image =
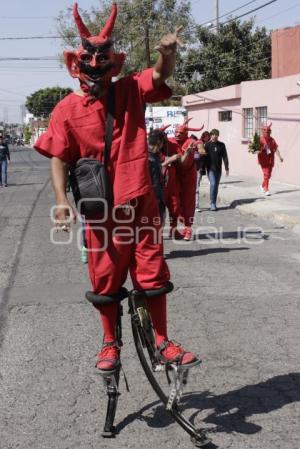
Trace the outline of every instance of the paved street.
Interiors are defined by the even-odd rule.
[[[100,435],[106,410],[106,399],[100,379],[93,373],[94,357],[101,343],[101,333],[97,315],[90,304],[84,300],[84,293],[89,287],[86,265],[82,265],[76,243],[77,227],[71,237],[72,243],[56,245],[50,242],[50,210],[53,200],[49,177],[48,162],[28,148],[11,152],[12,163],[9,167],[9,187],[0,190],[0,294],[0,445],[1,449],[99,449],[123,448],[138,449],[193,447],[187,434],[169,418],[146,380],[135,353],[125,303],[123,323],[124,329],[123,367],[129,382],[130,393],[126,392],[124,380],[119,381],[121,393],[116,419],[119,434],[116,440],[103,440]],[[300,291],[300,236],[284,227],[262,218],[244,214],[235,207],[223,206],[216,214],[206,210],[197,215],[194,242],[176,243],[166,239],[166,256],[176,291],[169,296],[169,335],[201,355],[204,366],[192,371],[183,401],[186,413],[196,425],[208,428],[213,441],[209,449],[300,449],[300,317],[299,303]],[[67,236],[57,235],[61,242]]]

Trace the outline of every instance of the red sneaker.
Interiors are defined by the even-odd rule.
[[[177,228],[171,228],[169,233],[169,237],[176,240],[181,240],[185,237],[184,236],[180,231],[179,232]]]
[[[120,344],[116,341],[104,343],[101,349],[97,355],[97,361],[95,367],[100,370],[106,371],[110,371],[116,369],[120,364]]]
[[[198,359],[195,353],[188,352],[183,349],[179,343],[172,341],[164,341],[157,349],[156,354],[159,360],[162,364],[169,363],[177,363],[180,365],[185,365],[194,362]]]
[[[188,240],[186,241],[192,240],[192,229],[190,227],[186,227],[183,232],[184,234],[184,240]]]

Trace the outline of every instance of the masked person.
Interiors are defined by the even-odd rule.
[[[175,143],[178,145],[179,151],[182,156],[181,163],[177,165],[177,176],[180,192],[180,200],[182,212],[182,219],[185,227],[182,232],[184,240],[192,240],[192,227],[195,211],[195,198],[197,175],[197,170],[194,161],[194,154],[197,150],[197,146],[195,140],[187,135],[189,131],[200,131],[204,128],[188,128],[188,122],[192,119],[190,118],[181,125],[178,125],[175,130],[175,137],[169,140],[174,144]]]
[[[175,240],[184,238],[177,228],[178,219],[181,215],[181,211],[179,187],[177,177],[176,167],[181,159],[180,148],[178,145],[170,142],[165,131],[171,125],[167,125],[159,129],[163,136],[163,144],[160,150],[160,155],[162,166],[162,171],[164,182],[164,187],[165,203],[169,213],[170,229],[169,237],[175,239]]]
[[[283,162],[283,159],[278,149],[278,146],[276,142],[271,136],[271,130],[272,122],[270,125],[266,125],[262,127],[262,133],[260,137],[260,149],[258,155],[258,162],[261,167],[263,174],[263,181],[261,187],[261,191],[267,196],[271,196],[269,189],[269,183],[272,173],[275,161],[274,154],[276,153],[280,161]]]
[[[159,233],[161,228],[157,220],[159,213],[149,174],[147,145],[144,112],[146,102],[156,102],[170,97],[171,91],[164,82],[173,73],[180,28],[174,33],[163,36],[157,49],[161,53],[154,67],[119,79],[114,83],[115,97],[115,108],[111,149],[107,168],[114,199],[114,208],[108,208],[107,217],[96,227],[87,218],[85,232],[89,253],[88,262],[90,277],[94,293],[115,298],[125,282],[129,270],[135,290],[162,289],[170,279],[169,271],[163,256],[163,246],[160,240],[156,241],[153,230]],[[38,140],[35,145],[37,151],[51,158],[52,181],[58,207],[56,217],[58,226],[68,230],[71,207],[65,192],[69,167],[81,158],[103,159],[106,116],[112,79],[120,73],[125,56],[114,52],[110,38],[117,15],[117,5],[113,4],[110,18],[97,36],[93,36],[82,21],[75,3],[73,10],[74,18],[81,37],[81,46],[75,51],[64,52],[65,61],[71,76],[80,80],[80,90],[65,97],[53,110],[48,130]],[[162,363],[177,361],[181,364],[187,364],[195,360],[196,356],[168,339],[166,315],[166,294],[147,299],[156,337],[157,354]],[[119,366],[121,342],[116,339],[117,302],[110,304],[98,306],[103,328],[103,345],[97,357],[96,367],[101,370],[112,370]],[[117,232],[124,222],[134,239]],[[132,219],[128,221],[128,208]]]
[[[204,146],[210,139],[210,134],[208,131],[204,131],[202,134],[200,139],[197,144],[197,150],[194,155],[194,162],[196,166],[197,171],[196,194],[196,212],[201,212],[200,205],[200,185],[202,178],[202,176],[206,175],[206,151]]]

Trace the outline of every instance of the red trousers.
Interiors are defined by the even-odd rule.
[[[197,171],[194,163],[191,168],[187,170],[180,170],[178,175],[180,187],[180,199],[182,210],[182,214],[184,221],[184,225],[187,227],[191,227],[193,223],[195,211],[195,198],[197,179]]]
[[[264,166],[266,167],[261,167],[262,169],[263,175],[263,179],[262,186],[265,191],[268,191],[269,189],[269,181],[271,177],[273,166]]]
[[[157,202],[153,192],[136,199],[136,205],[130,209],[130,215],[126,214],[123,208],[119,208],[115,212],[109,211],[107,219],[102,223],[87,223],[86,232],[86,240],[89,253],[88,257],[89,271],[94,293],[106,295],[116,294],[125,282],[129,271],[135,289],[153,289],[163,287],[170,278],[169,271],[163,255],[162,232]],[[158,346],[162,340],[167,338],[166,321],[166,295],[161,295],[148,301],[151,316],[156,333]],[[118,304],[114,304],[96,307],[100,310],[104,332],[104,341],[115,340],[115,329]]]
[[[165,175],[166,182],[165,191],[165,199],[169,214],[171,226],[176,226],[178,218],[181,214],[180,195],[178,182],[177,177],[176,169],[174,165],[169,166],[171,167],[167,167],[167,172]]]

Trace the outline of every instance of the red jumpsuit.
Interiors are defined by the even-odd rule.
[[[187,157],[187,159],[176,167],[177,171],[177,177],[179,185],[180,195],[180,202],[182,210],[182,214],[184,222],[184,226],[189,228],[192,226],[194,217],[195,209],[195,197],[197,177],[197,171],[196,166],[194,162],[194,154],[192,151]],[[184,154],[186,150],[190,145],[191,143],[195,143],[195,140],[191,138],[187,138],[184,142],[181,147],[177,144],[180,149],[179,152],[180,154]],[[170,139],[173,143],[177,141],[174,139]]]
[[[172,162],[169,166],[163,168],[163,173],[165,180],[165,195],[166,205],[169,211],[170,221],[171,227],[176,227],[178,219],[181,214],[180,196],[179,187],[177,176],[177,168],[176,170],[177,163]],[[171,141],[167,138],[166,147],[167,156],[162,155],[162,161],[166,161],[165,160],[168,155],[169,157],[180,153],[180,146],[175,142]]]
[[[154,89],[152,79],[153,69],[147,69],[140,73],[125,77],[116,82],[115,87],[116,106],[112,145],[108,170],[113,188],[115,206],[123,205],[134,200],[134,209],[133,220],[129,223],[130,219],[121,207],[113,221],[111,210],[103,223],[87,223],[86,236],[89,253],[89,271],[94,293],[108,295],[117,293],[126,280],[129,269],[135,289],[149,289],[163,287],[170,277],[168,268],[163,256],[163,243],[159,237],[161,232],[157,202],[154,197],[149,173],[144,114],[144,106],[146,102],[157,102],[169,97],[172,91],[164,84],[159,89]],[[92,103],[87,103],[85,97],[72,93],[55,106],[48,129],[36,142],[35,149],[47,157],[55,156],[71,165],[83,156],[102,160],[103,155],[106,117],[106,96]],[[110,324],[115,325],[111,317],[115,315],[117,308],[116,303],[109,306],[100,306],[101,313],[106,314]],[[160,313],[165,315],[165,294],[150,301],[158,304],[159,298],[164,306]],[[157,333],[167,333],[165,329],[156,329]],[[105,335],[110,341],[114,335]],[[166,320],[162,325],[166,327]],[[111,334],[115,331],[111,328]]]
[[[262,187],[265,191],[269,191],[269,183],[274,165],[274,155],[277,150],[278,146],[275,140],[271,136],[267,137],[261,136],[260,139],[260,151],[258,154],[258,162],[262,169],[263,175],[263,180]]]

